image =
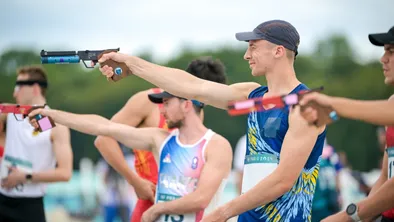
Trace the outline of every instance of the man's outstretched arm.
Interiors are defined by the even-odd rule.
[[[310,101],[314,101],[321,105],[326,106],[330,106],[340,116],[346,118],[364,121],[372,124],[381,125],[394,125],[394,97],[392,96],[389,101],[383,100],[365,101],[367,100],[356,100],[340,97],[333,97],[318,93],[311,93],[304,96],[304,97],[300,103],[305,104]],[[317,114],[308,114],[314,112],[311,108],[307,108],[304,113],[305,116],[309,116],[308,121],[312,122],[317,119]]]
[[[223,109],[227,109],[227,105],[228,101],[246,99],[250,92],[260,85],[256,83],[241,83],[230,86],[198,78],[182,70],[173,68],[166,67],[151,63],[140,58],[119,53],[109,53],[103,55],[99,61],[101,63],[109,59],[120,62],[125,62],[133,74],[144,79],[176,96],[197,100],[215,107]],[[111,67],[105,66],[99,69],[108,77],[110,77],[114,74]]]
[[[153,190],[148,186],[147,188],[145,180],[139,177],[129,166],[125,158],[117,141],[110,137],[102,136],[98,136],[95,141],[94,144],[106,161],[130,183],[134,188],[138,197],[141,199],[149,199],[154,203],[154,197]],[[144,121],[156,106],[148,100],[148,94],[154,92],[151,90],[147,90],[145,91],[139,92],[131,97],[122,109],[111,118],[111,121],[114,122],[128,125],[133,127],[137,127],[144,122]]]
[[[127,146],[139,149],[152,151],[152,149],[156,143],[155,139],[160,138],[166,133],[164,130],[157,128],[145,128],[139,129],[122,124],[112,122],[105,118],[98,115],[90,114],[78,114],[52,109],[36,109],[29,114],[29,118],[33,119],[32,121],[33,125],[37,126],[37,123],[33,117],[39,114],[50,117],[54,120],[55,123],[58,123],[82,133],[98,136],[98,135],[109,136]]]

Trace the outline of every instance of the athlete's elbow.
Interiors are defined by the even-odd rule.
[[[277,185],[277,186],[279,190],[280,195],[282,195],[291,190],[294,185],[295,181],[293,178],[285,177],[280,180],[280,181]]]
[[[105,138],[104,136],[99,136],[101,135],[97,136],[95,140],[94,141],[94,146],[99,150],[102,148],[105,141],[104,142]]]
[[[59,181],[63,182],[67,182],[71,179],[72,175],[72,170],[63,170],[58,174],[60,178],[59,177]]]
[[[199,211],[205,210],[208,206],[210,202],[210,198],[204,195],[200,195],[196,200],[195,207],[196,205],[196,209],[194,209],[198,212]]]

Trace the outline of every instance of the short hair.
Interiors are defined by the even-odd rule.
[[[213,60],[212,57],[206,56],[208,57],[201,57],[192,61],[187,67],[185,71],[197,77],[202,79],[219,83],[224,84],[226,84],[227,80],[225,72],[225,67],[224,65],[219,59]],[[194,108],[197,113],[200,113],[203,107],[193,104]]]
[[[36,66],[32,65],[34,66],[26,66],[20,67],[17,71],[17,76],[22,75],[28,75],[28,80],[34,81],[38,81],[47,83],[47,75],[44,69],[40,66]],[[39,85],[41,90],[41,93],[44,97],[46,93],[46,87]]]

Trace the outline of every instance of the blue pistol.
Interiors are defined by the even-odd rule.
[[[40,54],[41,58],[41,64],[63,64],[78,63],[83,62],[86,68],[94,68],[101,56],[106,53],[113,52],[117,52],[121,49],[119,48],[115,49],[97,50],[72,51],[48,51],[42,50]],[[117,81],[125,77],[129,74],[128,70],[129,70],[125,63],[119,63],[112,60],[109,60],[100,65],[102,66],[107,65],[113,68],[115,74],[112,78],[113,81]],[[91,61],[94,66],[88,66],[86,61]]]

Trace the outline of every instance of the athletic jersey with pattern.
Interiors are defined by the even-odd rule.
[[[22,171],[31,173],[34,172],[46,171],[55,168],[56,161],[51,140],[51,129],[40,133],[34,132],[34,128],[30,124],[27,117],[23,121],[18,121],[13,114],[8,114],[7,119],[7,126],[5,148],[3,159],[1,163],[1,168],[0,177],[3,178],[7,177],[10,172],[8,168],[15,167]],[[0,187],[0,193],[7,196],[14,197],[42,197],[45,193],[45,183],[26,183],[24,184],[20,184],[11,190],[7,190]],[[17,114],[16,117],[21,120],[22,116]]]
[[[244,173],[242,185],[242,193],[245,193],[274,171],[280,161],[280,155],[282,144],[288,128],[288,115],[289,109],[286,107],[282,109],[269,109],[262,112],[251,112],[248,117],[247,130],[247,148],[244,163]],[[286,222],[311,221],[311,214],[312,202],[319,170],[319,165],[325,138],[326,130],[319,136],[308,159],[299,176],[291,189],[279,198],[269,203],[243,213],[239,216],[238,221],[282,221]],[[266,86],[261,86],[250,93],[249,98],[253,98],[262,97],[268,90]],[[303,90],[309,90],[304,84],[300,84],[290,93],[296,93]],[[269,190],[264,192],[270,192]]]
[[[138,175],[145,179],[146,179],[155,184],[157,183],[158,175],[158,169],[156,161],[152,152],[143,150],[140,150],[134,149],[135,159],[135,168]],[[158,127],[160,128],[167,129],[167,125],[165,119],[165,117],[161,114],[160,113],[159,123]],[[162,91],[158,88],[154,88],[152,89],[154,93],[159,93]],[[159,108],[163,105],[162,104],[158,104]]]
[[[388,156],[388,169],[387,167],[388,173],[388,179],[393,178],[394,176],[394,126],[389,126],[388,128],[387,126],[386,137],[386,143],[387,147],[386,151]],[[388,217],[386,218],[394,219],[394,208],[389,210],[388,210],[383,213],[383,216]]]
[[[208,130],[204,136],[199,141],[192,145],[182,145],[178,138],[179,132],[177,129],[172,131],[163,144],[160,153],[160,160],[159,179],[156,191],[156,203],[174,200],[191,193],[194,192],[197,186],[205,161],[204,155],[206,146],[214,134],[213,130]],[[204,213],[204,210],[199,212],[180,215],[163,215],[156,221],[163,222],[196,222],[201,220]],[[209,208],[215,208],[218,204],[219,200],[218,200],[224,186],[223,183],[210,203]]]

